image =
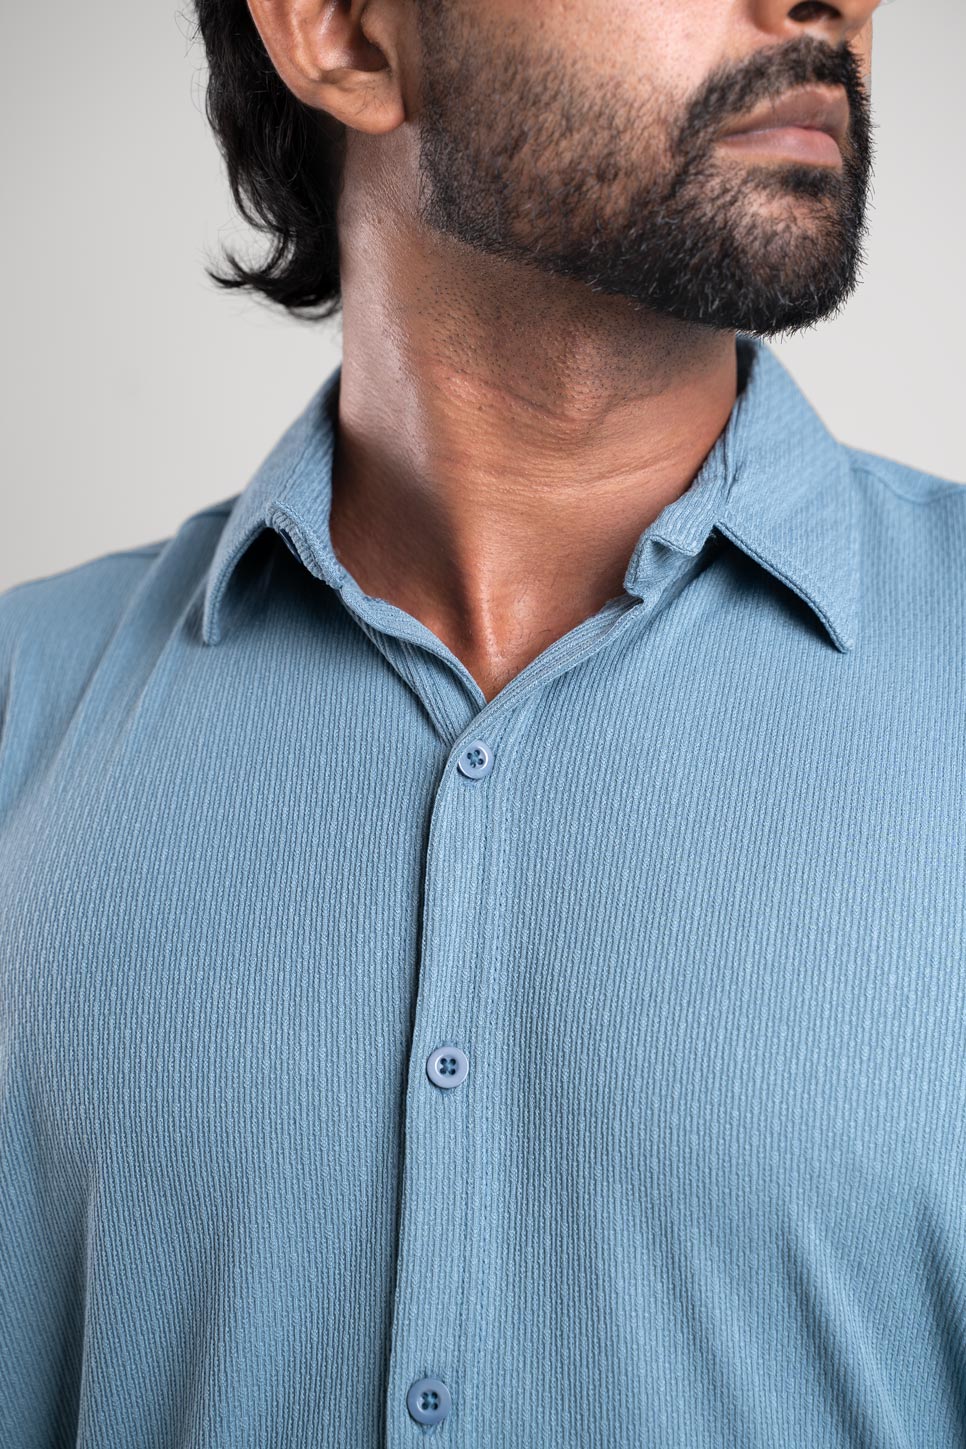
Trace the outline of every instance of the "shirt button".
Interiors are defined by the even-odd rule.
[[[459,756],[457,762],[457,767],[462,774],[469,779],[478,780],[489,774],[493,766],[493,755],[489,746],[483,740],[474,740],[465,747]]]
[[[468,1071],[468,1057],[459,1047],[445,1046],[436,1049],[429,1054],[426,1063],[427,1075],[434,1084],[442,1088],[452,1088],[461,1084],[466,1078]]]
[[[422,1424],[431,1424],[439,1422],[447,1416],[451,1407],[451,1396],[445,1383],[438,1378],[428,1377],[414,1381],[407,1394],[407,1407],[412,1418]]]

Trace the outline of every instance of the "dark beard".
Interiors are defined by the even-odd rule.
[[[421,218],[427,226],[488,254],[578,281],[595,292],[619,295],[659,316],[767,337],[802,330],[838,309],[855,288],[861,266],[872,158],[870,102],[854,54],[845,42],[836,49],[809,36],[758,52],[739,66],[722,66],[706,79],[679,120],[650,121],[651,148],[666,158],[642,179],[641,143],[614,133],[615,117],[568,84],[559,67],[507,44],[493,55],[495,75],[477,58],[488,53],[455,10],[422,0],[424,20],[424,72],[420,128]],[[841,168],[793,163],[748,164],[721,160],[713,141],[721,125],[765,99],[808,83],[843,85],[851,104],[851,122]]]

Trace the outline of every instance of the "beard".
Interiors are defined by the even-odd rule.
[[[483,253],[584,284],[590,291],[626,297],[637,308],[685,322],[768,337],[801,330],[836,311],[855,289],[862,263],[872,159],[870,104],[856,57],[846,42],[836,48],[808,36],[760,50],[744,61],[717,67],[684,104],[659,95],[625,96],[576,65],[569,71],[558,54],[523,41],[509,21],[488,28],[459,0],[416,0],[423,60],[419,133],[419,215],[424,225]],[[753,106],[803,84],[840,85],[847,93],[852,113],[841,166],[725,160],[716,153],[715,136],[722,126]]]

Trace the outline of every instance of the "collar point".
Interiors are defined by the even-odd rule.
[[[221,637],[221,621],[219,615],[218,600],[214,593],[209,589],[204,596],[202,604],[199,635],[204,646],[213,646],[219,644]]]
[[[840,610],[834,614],[814,598],[810,602],[821,620],[829,638],[839,652],[845,654],[853,652],[856,645],[856,633],[854,615],[851,609],[847,611],[847,617],[843,617]]]

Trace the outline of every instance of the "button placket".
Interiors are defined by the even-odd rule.
[[[460,1405],[478,1333],[479,1275],[479,1138],[485,1127],[477,1085],[477,1065],[487,1055],[485,998],[490,988],[483,932],[494,880],[481,844],[490,836],[495,750],[492,733],[487,740],[471,739],[450,752],[443,765],[431,814],[425,865],[421,944],[415,1014],[406,1093],[399,1236],[387,1396],[387,1444],[412,1444],[424,1425],[437,1424],[449,1436],[467,1429]]]

